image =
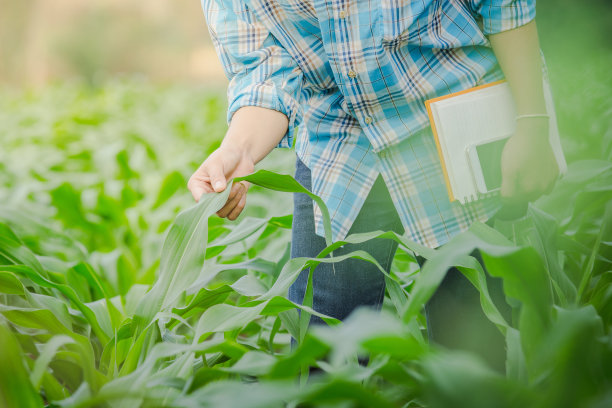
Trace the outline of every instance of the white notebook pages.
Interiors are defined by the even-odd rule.
[[[513,135],[516,124],[516,111],[509,86],[505,81],[484,85],[453,94],[429,100],[426,103],[449,194],[451,201],[457,200],[464,203],[491,195],[483,191],[484,181],[482,171],[476,171],[474,155],[470,156],[470,152],[477,145]],[[567,168],[560,141],[552,97],[549,85],[545,82],[544,89],[548,113],[550,117],[550,142],[556,157],[560,173],[565,173]]]

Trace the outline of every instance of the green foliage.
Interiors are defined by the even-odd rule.
[[[318,257],[289,259],[291,194],[304,189],[284,172],[290,172],[292,153],[280,154],[264,165],[277,171],[259,171],[245,178],[252,183],[247,213],[234,223],[214,217],[228,193],[207,195],[195,206],[186,188],[186,178],[220,139],[225,125],[217,97],[179,88],[157,89],[133,83],[115,83],[89,93],[67,86],[2,102],[3,144],[0,158],[0,406],[133,407],[282,407],[286,406],[407,407],[604,407],[612,400],[612,184],[612,165],[607,158],[574,161],[551,194],[532,204],[523,219],[489,226],[477,223],[436,251],[391,232],[379,231],[348,236],[344,241],[331,243]],[[471,353],[443,349],[427,343],[421,307],[432,296],[450,266],[457,266],[480,293],[482,310],[507,339],[507,374],[500,375]],[[313,268],[321,262],[337,262],[350,256],[375,264],[386,277],[387,292],[381,313],[359,308],[343,324],[312,309],[308,296],[304,305],[295,305],[286,298],[287,289],[303,269]],[[340,245],[392,238],[400,247],[389,275],[364,251],[337,256],[333,253]],[[484,269],[471,255],[478,248],[490,274],[503,280],[506,299],[514,307],[514,321],[506,321],[490,298]],[[306,329],[310,315],[320,315],[329,325]],[[415,254],[428,259],[421,271],[416,264]],[[291,335],[299,340],[295,349],[290,346]],[[368,365],[358,364],[367,355]]]

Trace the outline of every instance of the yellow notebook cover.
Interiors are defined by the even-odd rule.
[[[445,179],[447,189],[449,196],[451,202],[456,200],[453,193],[448,172],[448,167],[445,161],[441,146],[432,111],[431,106],[432,103],[451,98],[473,92],[506,82],[505,80],[502,80],[494,82],[474,87],[464,90],[446,95],[430,99],[425,102],[430,122],[442,168]]]

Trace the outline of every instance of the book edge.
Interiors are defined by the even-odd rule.
[[[440,160],[442,169],[449,198],[451,202],[455,201],[456,199],[453,194],[451,186],[447,168],[443,153],[441,147],[437,130],[434,119],[433,118],[433,114],[430,102],[433,100],[427,100],[425,103],[428,114],[433,135],[436,146]]]
[[[435,122],[431,105],[436,102],[458,96],[504,83],[507,80],[499,80],[453,93],[426,100],[425,104],[434,137],[434,139],[440,160],[446,185],[446,186],[450,201],[452,202],[457,200],[453,193],[447,167],[442,150]]]
[[[425,104],[429,104],[433,103],[450,98],[455,97],[483,89],[497,85],[508,82],[505,80],[500,80],[481,85],[463,90],[449,94],[440,96],[435,98],[428,99]]]

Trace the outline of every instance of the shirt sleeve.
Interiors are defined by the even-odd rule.
[[[217,53],[223,66],[226,75],[230,81],[228,88],[228,104],[227,121],[230,122],[233,114],[243,106],[256,106],[271,109],[285,114],[289,120],[288,130],[277,147],[292,147],[294,130],[301,120],[302,115],[300,102],[303,77],[302,72],[288,52],[256,17],[242,0],[202,0],[202,5],[211,37]]]
[[[470,6],[477,14],[481,16],[483,25],[483,31],[485,35],[494,34],[519,27],[528,23],[534,19],[536,13],[535,6],[536,0],[469,0]]]

